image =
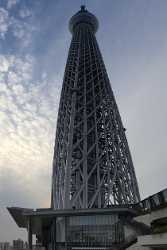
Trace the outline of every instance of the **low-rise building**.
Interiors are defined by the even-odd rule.
[[[18,240],[13,240],[13,250],[23,250],[24,248],[24,241],[20,239],[16,239]]]
[[[10,250],[10,243],[8,242],[0,242],[0,250]]]

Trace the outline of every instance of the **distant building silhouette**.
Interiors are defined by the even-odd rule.
[[[24,248],[24,241],[20,239],[16,239],[18,240],[13,240],[13,250],[23,250]]]
[[[0,250],[10,250],[10,243],[8,242],[0,242]]]

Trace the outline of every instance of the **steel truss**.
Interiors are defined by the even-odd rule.
[[[114,96],[111,87],[100,51],[95,36],[92,26],[87,22],[81,22],[75,27],[67,61],[60,101],[57,125],[57,129],[54,153],[52,185],[52,204],[53,208],[91,208],[96,207],[100,208],[115,204],[126,204],[139,202],[140,198],[136,177],[124,129]]]

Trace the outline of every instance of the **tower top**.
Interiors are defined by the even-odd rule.
[[[96,33],[98,29],[99,24],[98,21],[98,20],[93,14],[86,10],[86,6],[85,5],[81,5],[81,7],[79,11],[73,16],[72,17],[70,20],[69,25],[69,29],[72,34],[74,30],[76,26],[77,26],[82,23],[89,24],[92,28],[94,33]]]
[[[86,6],[85,5],[81,5],[81,11],[86,11]]]

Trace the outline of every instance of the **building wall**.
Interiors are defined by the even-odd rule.
[[[126,249],[131,250],[152,250],[152,248],[148,247],[143,247],[138,243],[137,243],[132,246]]]
[[[127,249],[131,250],[148,250],[155,249],[157,246],[159,250],[160,249],[167,249],[167,232],[163,232],[165,233],[158,233],[147,235],[142,235],[137,237],[138,242],[132,246]],[[159,208],[158,210],[152,211],[150,213],[136,217],[135,220],[139,222],[141,222],[151,227],[151,223],[156,220],[161,219],[167,219],[167,208]],[[150,247],[151,246],[153,247]]]
[[[153,211],[151,211],[151,212],[144,215],[139,216],[134,219],[139,222],[145,223],[145,224],[150,226],[152,221],[163,218],[167,218],[167,207],[165,208],[160,209]]]

